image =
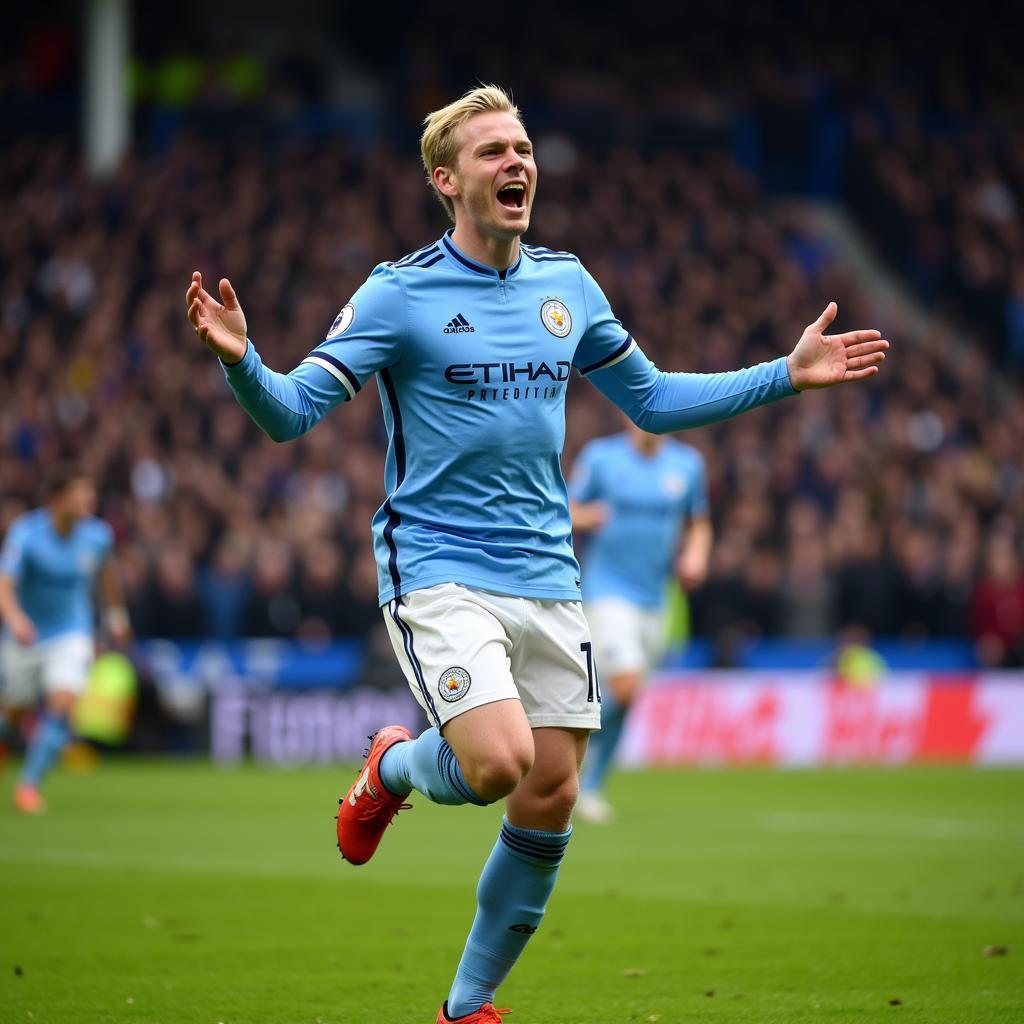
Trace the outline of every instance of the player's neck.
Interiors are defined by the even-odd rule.
[[[66,536],[70,534],[74,527],[76,520],[75,516],[61,511],[53,506],[50,506],[49,510],[52,523],[56,532],[62,536]]]
[[[634,435],[630,439],[633,446],[642,456],[649,457],[656,455],[662,444],[662,438],[658,437],[649,438],[645,437],[638,437]]]
[[[513,265],[520,256],[520,242],[518,237],[506,240],[479,233],[465,223],[460,221],[456,225],[450,240],[463,254],[476,261],[499,271],[507,269]]]

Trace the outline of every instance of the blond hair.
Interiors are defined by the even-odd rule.
[[[433,171],[438,167],[454,168],[458,154],[457,129],[469,119],[479,113],[500,112],[512,114],[522,124],[520,112],[509,95],[500,87],[493,85],[482,85],[467,92],[457,100],[438,110],[428,114],[424,120],[424,131],[421,137],[421,151],[423,163],[431,186],[444,206],[450,218],[454,221],[454,208],[452,200],[438,189],[433,178]]]

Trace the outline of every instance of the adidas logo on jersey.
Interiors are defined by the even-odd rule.
[[[459,333],[475,333],[475,327],[471,326],[466,318],[460,313],[447,324],[443,329],[444,333],[448,334]]]

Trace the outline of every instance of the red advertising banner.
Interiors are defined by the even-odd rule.
[[[689,763],[799,765],[944,761],[987,764],[1024,763],[1024,673],[959,674],[891,673],[872,686],[854,686],[819,672],[701,672],[661,674],[646,688],[630,713],[620,753],[622,763],[635,766]]]

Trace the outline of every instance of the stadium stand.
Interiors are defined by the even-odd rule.
[[[993,60],[983,81],[959,82],[937,70],[911,93],[894,88],[903,70],[882,43],[865,58],[877,75],[862,85],[849,54],[827,71],[813,53],[819,17],[786,53],[754,61],[742,81],[698,38],[686,65],[657,50],[642,63],[626,49],[616,60],[617,76],[592,75],[603,34],[579,32],[565,67],[524,102],[542,173],[531,241],[576,252],[601,282],[621,318],[663,368],[713,372],[782,354],[830,297],[840,304],[840,326],[876,324],[901,345],[878,382],[822,400],[815,394],[688,436],[707,456],[717,539],[710,582],[693,600],[694,629],[705,636],[823,637],[855,624],[876,635],[922,639],[972,634],[985,664],[1021,665],[1024,623],[1000,619],[998,592],[1024,607],[1021,524],[1024,520],[1024,396],[1012,376],[1024,366],[1024,290],[1021,216],[1024,148],[1004,130],[1020,112],[1020,66]],[[300,442],[277,447],[235,408],[215,361],[194,341],[180,298],[193,265],[212,278],[230,274],[267,364],[288,370],[313,346],[376,261],[396,259],[441,234],[444,214],[425,188],[411,143],[420,112],[466,84],[430,57],[427,31],[398,54],[405,76],[376,92],[379,121],[324,115],[325,75],[284,55],[262,69],[211,52],[186,75],[171,50],[144,52],[139,68],[138,147],[112,181],[89,182],[69,142],[51,131],[20,132],[0,153],[0,188],[8,208],[0,251],[0,529],[37,497],[36,486],[56,459],[75,456],[100,480],[104,515],[115,525],[134,620],[142,634],[329,638],[363,634],[378,623],[368,523],[382,495],[383,430],[375,396],[363,393]],[[823,194],[842,201],[922,301],[943,314],[924,336],[875,303],[792,198]],[[591,437],[618,429],[617,413],[579,380],[570,391],[565,462]],[[25,49],[23,76],[10,75],[0,94],[8,110],[36,110],[47,89],[28,85],[34,51]]]

